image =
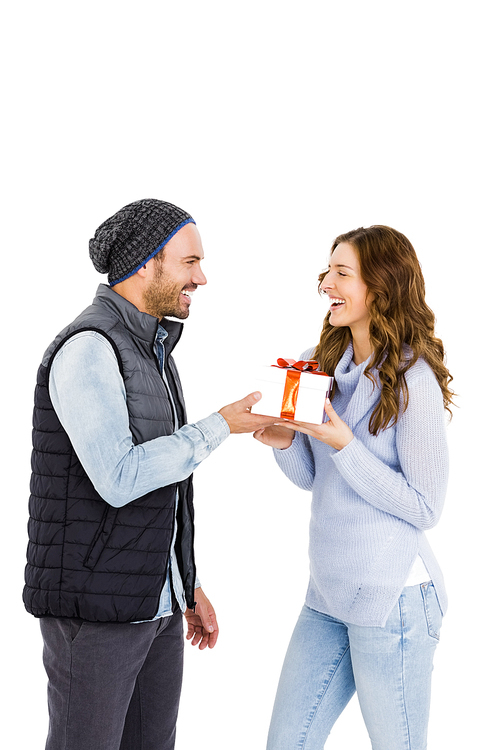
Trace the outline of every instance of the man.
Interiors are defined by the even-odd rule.
[[[46,351],[38,375],[35,397],[28,558],[24,599],[27,610],[40,619],[47,675],[50,724],[46,750],[165,750],[173,748],[181,684],[183,650],[182,611],[187,619],[187,638],[200,648],[214,647],[219,633],[216,616],[196,577],[193,546],[192,471],[231,433],[253,432],[276,421],[249,413],[261,395],[256,392],[194,424],[187,424],[179,375],[171,356],[184,324],[167,318],[187,319],[194,290],[207,282],[200,266],[204,256],[199,233],[191,216],[174,205],[156,200],[142,200],[124,207],[99,227],[90,243],[90,256],[98,272],[108,273],[109,286],[100,285],[93,303],[59,334]]]

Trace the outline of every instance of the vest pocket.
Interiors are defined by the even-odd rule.
[[[94,569],[108,541],[115,524],[116,517],[119,509],[109,505],[105,509],[101,522],[94,538],[90,546],[84,561],[84,566],[90,569]]]

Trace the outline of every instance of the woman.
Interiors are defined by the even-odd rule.
[[[446,598],[442,574],[423,532],[437,524],[443,506],[448,469],[444,411],[451,404],[450,375],[445,366],[442,342],[434,336],[434,316],[424,300],[424,279],[413,247],[404,235],[386,226],[374,226],[340,235],[334,242],[328,270],[320,275],[320,290],[329,297],[330,305],[318,346],[300,357],[318,359],[321,369],[335,377],[333,401],[325,404],[327,421],[320,425],[290,422],[258,431],[254,437],[275,449],[276,460],[288,478],[301,488],[313,491],[310,530],[310,581],[304,606],[291,639],[281,675],[268,738],[268,750],[318,750],[323,747],[332,726],[356,690],[373,750],[425,750],[432,664]]]

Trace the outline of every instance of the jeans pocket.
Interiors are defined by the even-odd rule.
[[[442,614],[433,583],[431,581],[421,584],[421,590],[427,623],[427,627],[429,635],[437,640],[440,638],[440,629],[442,622]]]

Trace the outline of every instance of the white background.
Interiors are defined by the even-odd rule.
[[[430,538],[445,571],[451,601],[436,659],[429,749],[491,747],[497,734],[497,707],[489,680],[499,670],[495,616],[498,586],[496,449],[491,435],[498,418],[496,322],[498,299],[498,28],[494,21],[494,2],[425,0],[419,2],[295,0],[140,2],[92,0],[82,3],[31,0],[14,4],[4,14],[0,44],[4,77],[2,239],[3,290],[2,449],[3,472],[2,617],[4,736],[14,733],[16,747],[42,748],[46,731],[45,682],[37,621],[26,614],[20,600],[25,553],[32,397],[37,365],[51,338],[90,302],[101,278],[88,260],[88,239],[103,220],[133,199],[156,197],[178,204],[194,215],[203,239],[209,285],[197,291],[177,354],[192,422],[250,391],[249,368],[299,354],[317,341],[326,307],[315,292],[317,275],[326,265],[330,243],[337,234],[362,225],[385,223],[405,233],[415,245],[426,277],[428,302],[437,315],[437,332],[445,342],[459,407],[449,429],[452,468],[446,511]],[[290,485],[274,464],[270,451],[249,436],[233,436],[196,472],[197,562],[204,587],[217,609],[221,631],[219,645],[211,652],[188,648],[177,747],[263,749],[279,668],[306,590],[309,496]],[[369,750],[369,743],[355,698],[335,727],[326,748]]]

